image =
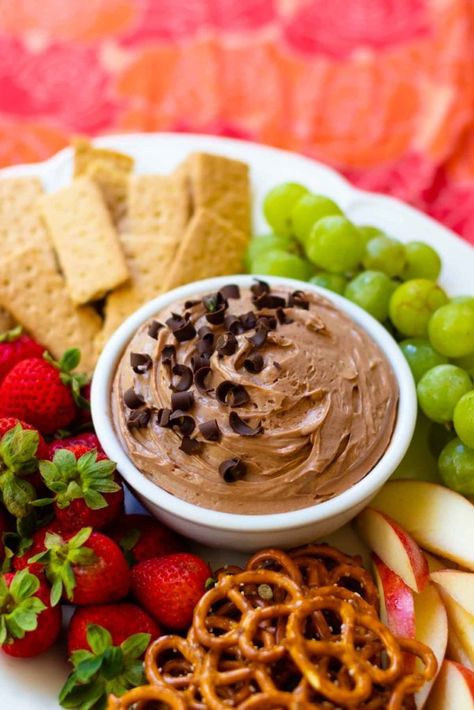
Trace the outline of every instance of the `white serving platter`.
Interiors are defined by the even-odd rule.
[[[136,172],[167,173],[192,151],[213,152],[245,161],[251,167],[254,213],[254,230],[268,231],[261,213],[262,196],[275,184],[288,181],[300,182],[313,191],[325,194],[334,199],[355,223],[376,225],[402,241],[419,240],[431,244],[440,254],[443,264],[440,282],[451,295],[472,293],[474,289],[474,249],[448,229],[415,209],[393,198],[356,189],[335,171],[319,163],[296,154],[244,141],[202,135],[161,133],[157,134],[132,134],[103,137],[94,141],[97,145],[116,149],[130,154],[136,159]],[[13,659],[0,652],[0,710],[57,710],[59,705],[57,697],[68,671],[65,644],[63,640],[47,653],[35,659],[25,660]],[[72,174],[72,150],[67,148],[43,163],[15,166],[0,170],[0,177],[36,176],[41,179],[46,190],[52,191],[69,182]],[[352,554],[358,552],[364,555],[365,551],[348,526],[330,536],[327,540]],[[196,546],[195,549],[217,568],[226,562],[239,562],[245,558],[234,553]],[[138,509],[138,504],[130,495],[127,500],[128,511]]]

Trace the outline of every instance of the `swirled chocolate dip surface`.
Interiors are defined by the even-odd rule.
[[[125,449],[137,467],[160,487],[180,498],[206,508],[244,514],[276,513],[307,507],[343,492],[365,476],[383,455],[392,437],[398,401],[398,388],[390,364],[370,336],[328,300],[313,293],[270,287],[259,281],[250,290],[228,286],[217,293],[173,305],[142,326],[129,343],[118,366],[112,390],[113,423]]]

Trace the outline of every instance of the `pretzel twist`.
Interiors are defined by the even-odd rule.
[[[147,710],[147,703],[160,702],[149,706],[177,710],[228,710],[233,707],[242,710],[327,710],[331,707],[364,710],[408,710],[414,707],[414,695],[436,672],[436,660],[430,649],[415,640],[397,639],[378,618],[376,588],[369,574],[363,567],[359,558],[350,557],[326,545],[308,545],[288,552],[272,549],[262,551],[250,558],[244,570],[234,567],[220,570],[215,587],[205,593],[195,608],[193,622],[186,638],[171,636],[160,637],[149,647],[145,659],[145,672],[149,685],[131,691],[119,699],[111,696],[107,710]]]

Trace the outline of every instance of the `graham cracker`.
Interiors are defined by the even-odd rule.
[[[151,174],[141,174],[131,176],[129,182],[128,202],[127,231],[137,234],[148,234],[157,233],[176,237],[177,242],[181,236],[190,215],[189,195],[186,186],[187,179],[184,172],[176,172],[168,176]]]
[[[249,237],[251,214],[249,168],[245,163],[218,155],[203,153],[192,153],[185,162],[187,166],[191,193],[194,210],[205,208],[214,212],[229,222],[237,229]]]
[[[53,257],[50,240],[41,219],[41,215],[38,202],[40,198],[44,193],[40,179],[36,177],[20,177],[0,179],[0,229],[1,259],[13,251],[23,247],[40,248],[47,252],[53,264]]]
[[[79,305],[99,299],[128,279],[129,274],[118,236],[97,185],[87,176],[73,180],[72,184],[42,198],[42,213],[49,231],[72,301]]]
[[[211,211],[202,208],[196,211],[188,225],[182,239],[170,270],[164,283],[164,290],[168,290],[195,280],[221,275],[235,274],[241,272],[243,268],[243,260],[248,241],[246,235],[237,229],[230,223]]]
[[[128,155],[108,149],[94,147],[90,142],[84,139],[76,139],[73,144],[75,149],[74,158],[74,177],[86,176],[92,178],[100,188],[105,202],[111,214],[114,223],[117,224],[123,219],[126,212],[127,201],[128,179],[134,167],[134,160]]]
[[[8,309],[16,321],[20,324],[50,351],[55,358],[60,358],[66,348],[79,347],[82,353],[80,370],[91,371],[95,362],[93,340],[100,328],[101,322],[97,313],[90,307],[76,307],[71,300],[64,281],[41,248],[24,248],[13,253],[0,263],[0,305]]]
[[[96,340],[96,345],[99,352],[105,342],[121,323],[140,306],[163,291],[163,285],[169,271],[176,249],[176,238],[169,234],[138,234],[127,232],[121,234],[121,239],[131,276],[129,282],[108,295],[104,309],[104,322],[103,327]]]
[[[14,327],[14,321],[10,313],[4,308],[0,307],[0,334],[4,333]]]

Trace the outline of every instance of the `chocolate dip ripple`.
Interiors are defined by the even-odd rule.
[[[332,497],[351,487],[372,469],[390,444],[398,403],[398,387],[389,362],[369,335],[327,299],[310,292],[292,300],[296,305],[279,310],[276,318],[276,308],[256,308],[251,291],[243,288],[239,298],[229,298],[225,316],[240,315],[253,310],[272,319],[263,344],[257,348],[248,340],[257,333],[255,328],[235,335],[238,344],[232,354],[214,351],[209,360],[211,371],[205,380],[207,392],[192,383],[188,390],[194,394],[192,405],[183,415],[190,415],[195,426],[189,435],[189,417],[183,434],[178,427],[159,426],[157,410],[171,410],[172,388],[184,378],[172,374],[171,366],[162,364],[162,351],[167,346],[175,346],[175,363],[192,368],[199,337],[178,341],[168,326],[158,327],[149,321],[138,330],[123,354],[115,376],[112,394],[113,423],[123,446],[138,469],[169,493],[202,507],[239,514],[262,514],[283,512],[310,506]],[[225,324],[213,325],[206,320],[206,308],[197,296],[197,303],[179,303],[155,316],[163,325],[173,312],[182,315],[186,312],[197,333],[204,326],[215,334],[214,341],[226,332]],[[225,380],[243,387],[248,396],[241,406],[232,406],[232,391],[225,404],[216,396],[216,387]],[[131,389],[143,399],[144,417],[124,404],[124,394]],[[222,475],[222,463],[231,459],[239,460],[239,480],[226,481]],[[148,355],[145,367],[132,369],[131,354]],[[216,420],[218,429],[209,424],[213,440],[207,441],[199,425]],[[288,300],[291,291],[274,287],[270,293]],[[182,445],[184,436],[203,443],[199,446]],[[160,421],[166,422],[169,412],[165,412]]]

